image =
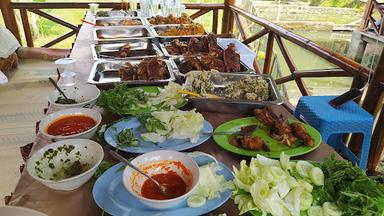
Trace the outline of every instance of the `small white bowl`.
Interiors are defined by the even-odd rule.
[[[180,152],[167,150],[159,150],[146,153],[135,158],[131,163],[151,176],[155,174],[166,173],[165,167],[167,167],[174,171],[183,179],[187,186],[187,192],[183,195],[172,199],[164,200],[159,200],[144,198],[141,193],[142,184],[147,180],[147,178],[127,166],[124,171],[123,176],[123,182],[126,189],[143,204],[153,209],[165,209],[174,207],[184,201],[197,185],[199,178],[199,168],[195,161],[188,155]],[[175,166],[174,162],[180,162],[189,172],[188,174],[180,168],[177,164]],[[157,166],[156,164],[161,164],[161,166]]]
[[[55,112],[51,114],[50,114],[42,119],[39,125],[39,132],[50,139],[59,140],[74,138],[82,138],[89,139],[96,133],[97,129],[100,124],[102,119],[101,114],[97,111],[92,109],[84,108],[70,108],[72,109],[67,109]],[[96,121],[96,125],[88,130],[80,133],[66,136],[54,136],[47,133],[47,130],[50,124],[51,124],[56,120],[64,116],[69,116],[71,115],[84,115],[92,118]]]
[[[103,160],[104,154],[103,148],[97,143],[91,140],[83,139],[67,139],[50,144],[42,148],[30,157],[27,163],[27,172],[35,179],[50,188],[57,190],[70,191],[78,188],[85,183],[92,177],[101,161]],[[81,164],[87,163],[91,166],[88,170],[76,176],[60,180],[50,180],[55,172],[57,172],[65,164],[67,159],[71,161],[79,160]],[[61,147],[65,145],[69,146],[71,145],[75,148],[67,154],[65,151],[60,151],[49,160],[46,156],[45,158],[43,153],[51,151],[50,149],[54,151]]]
[[[83,84],[81,85],[72,86],[66,87],[61,87],[61,88],[64,93],[68,98],[76,100],[76,101],[80,103],[72,104],[63,104],[55,103],[55,102],[60,95],[61,95],[58,90],[54,90],[48,97],[48,100],[53,110],[57,110],[55,111],[71,108],[92,108],[96,103],[96,101],[100,94],[100,90],[95,86],[90,84]]]

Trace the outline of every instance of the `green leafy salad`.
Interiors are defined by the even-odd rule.
[[[97,101],[97,105],[101,107],[110,112],[121,115],[134,115],[139,113],[155,111],[156,110],[171,110],[179,105],[184,103],[185,101],[182,96],[178,92],[178,90],[182,89],[182,86],[171,81],[168,85],[163,88],[157,88],[155,92],[145,91],[146,87],[138,88],[130,88],[125,84],[121,84],[117,85],[112,89],[102,91]],[[147,87],[148,89],[154,87]]]
[[[251,210],[254,215],[299,216],[303,215],[314,216],[337,216],[384,215],[384,185],[379,181],[366,175],[359,167],[353,165],[347,161],[340,161],[330,158],[322,164],[310,163],[306,161],[290,161],[289,156],[282,153],[279,160],[270,159],[260,155],[251,159],[249,166],[244,159],[240,164],[240,169],[234,168],[234,173],[235,177],[234,182],[235,188],[233,194],[234,201],[238,206],[241,215]]]
[[[181,139],[189,139],[191,143],[196,143],[200,137],[200,133],[203,128],[204,119],[202,115],[194,110],[188,111],[174,110],[176,111],[157,111],[150,113],[142,114],[138,116],[138,118],[142,125],[146,130],[146,132],[142,133],[141,136],[145,141],[150,141],[155,143],[159,143],[164,141],[168,138]]]

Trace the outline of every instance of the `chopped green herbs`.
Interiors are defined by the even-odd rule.
[[[119,132],[119,133],[116,138],[118,143],[118,146],[121,147],[137,146],[139,143],[139,141],[135,136],[133,132],[132,128],[127,128]]]
[[[60,104],[76,104],[77,102],[76,100],[68,98],[68,99],[65,98],[61,95],[60,95],[55,102],[55,103]]]

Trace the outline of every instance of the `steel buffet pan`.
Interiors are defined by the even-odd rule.
[[[169,29],[171,27],[175,27],[182,26],[179,24],[169,24],[165,25],[160,25],[150,26],[150,28],[154,36],[159,38],[159,42],[163,43],[164,41],[168,41],[171,39],[181,39],[195,37],[200,37],[206,35],[206,33],[205,31],[203,35],[186,35],[168,36],[162,36],[158,33],[161,31],[165,31]],[[182,25],[186,26],[189,24],[184,24]]]
[[[189,97],[188,100],[190,103],[200,111],[210,111],[228,113],[247,113],[251,114],[255,108],[259,108],[269,104],[281,105],[283,102],[282,98],[278,90],[275,82],[271,76],[267,75],[250,74],[228,73],[218,73],[213,75],[212,79],[219,92],[229,81],[236,81],[244,78],[247,76],[254,78],[262,77],[268,84],[270,95],[269,100],[265,101],[257,101],[241,100],[221,98],[201,98]],[[185,89],[189,89],[191,83],[187,78],[185,86]],[[220,93],[218,93],[218,96],[225,96]]]
[[[147,25],[146,21],[143,18],[139,17],[132,17],[112,18],[109,17],[105,18],[96,18],[95,21],[96,26],[106,26],[104,27],[111,26],[134,26]],[[138,23],[134,25],[130,24],[124,24],[124,21],[134,21]]]
[[[113,27],[95,27],[93,30],[94,40],[99,43],[100,42],[107,42],[124,41],[128,39],[135,38],[152,38],[153,36],[151,32],[147,26],[131,26],[123,27],[119,26],[115,26]]]
[[[95,18],[107,18],[130,17],[137,17],[141,14],[140,13],[139,11],[132,11],[114,10],[106,11],[108,10],[102,12],[106,14],[106,16],[102,16],[98,15],[100,11],[97,12],[95,16]]]
[[[166,64],[166,68],[169,75],[167,79],[159,80],[132,80],[122,81],[119,76],[118,72],[121,65],[127,62],[131,63],[133,65],[138,65],[142,60],[128,60],[124,61],[104,60],[102,61],[96,61],[93,66],[90,74],[88,79],[88,83],[99,85],[97,84],[104,84],[125,83],[135,85],[160,85],[168,83],[170,81],[174,81],[175,77],[173,71],[173,69],[169,60],[163,60]]]
[[[95,60],[110,59],[119,60],[136,59],[140,59],[148,57],[162,56],[164,55],[160,49],[157,45],[153,43],[151,39],[129,39],[124,42],[116,43],[108,43],[92,44],[91,47],[93,58]],[[130,54],[126,57],[119,57],[118,54],[119,48],[128,43],[131,48]]]

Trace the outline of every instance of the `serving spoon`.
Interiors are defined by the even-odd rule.
[[[115,158],[124,163],[141,174],[143,175],[155,184],[159,188],[161,193],[166,196],[169,197],[171,197],[171,195],[168,191],[166,186],[162,184],[161,184],[157,181],[145,173],[135,166],[130,162],[118,153],[116,151],[110,150],[109,153]]]
[[[60,94],[64,96],[65,99],[70,100],[72,100],[68,98],[57,84],[51,77],[48,78],[50,81],[54,86],[60,93]]]

